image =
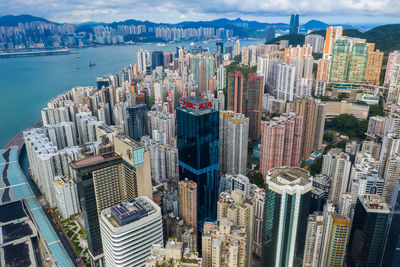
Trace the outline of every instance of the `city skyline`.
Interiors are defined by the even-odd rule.
[[[111,23],[129,19],[146,20],[157,22],[174,23],[185,21],[192,21],[211,20],[221,18],[235,19],[239,17],[245,20],[254,20],[262,22],[275,23],[279,22],[288,23],[290,14],[297,12],[300,16],[300,25],[312,19],[320,20],[330,24],[337,24],[342,23],[371,25],[397,23],[400,21],[397,15],[400,11],[400,4],[385,0],[381,1],[361,0],[351,4],[346,1],[337,2],[308,0],[300,2],[289,0],[272,1],[270,0],[260,3],[254,0],[240,1],[211,1],[207,2],[191,1],[187,2],[178,0],[141,2],[122,0],[110,3],[101,0],[89,3],[83,0],[71,0],[65,1],[55,0],[50,3],[44,0],[32,2],[18,0],[11,3],[0,1],[0,16],[28,14],[45,18],[60,23],[80,23],[92,21]]]

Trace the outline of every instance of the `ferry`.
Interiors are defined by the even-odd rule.
[[[22,57],[33,56],[38,56],[57,55],[76,54],[79,52],[75,50],[70,50],[67,48],[63,48],[65,49],[44,50],[32,50],[13,52],[6,52],[0,53],[0,58]]]
[[[163,47],[167,45],[164,43],[157,43],[156,46],[161,47]]]

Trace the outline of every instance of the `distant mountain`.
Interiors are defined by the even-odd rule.
[[[376,27],[363,33],[358,30],[354,29],[344,29],[342,35],[352,37],[362,38],[367,40],[367,42],[375,43],[375,49],[378,49],[387,53],[396,50],[400,50],[400,24],[390,24]],[[289,40],[289,44],[294,46],[299,44],[300,45],[304,44],[304,35],[298,34],[294,34],[290,35],[284,35],[273,39],[268,42],[268,44],[278,43],[281,40]],[[321,35],[325,37],[326,33],[326,30],[313,31],[312,34],[317,34]]]
[[[27,23],[35,21],[50,23],[48,20],[40,17],[37,17],[29,15],[21,15],[15,16],[11,15],[8,15],[0,17],[0,26],[13,27],[14,27],[18,26],[18,23]]]
[[[323,22],[316,20],[311,20],[301,26],[308,30],[314,31],[312,30],[326,29],[329,25]]]

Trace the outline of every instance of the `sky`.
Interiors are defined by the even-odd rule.
[[[224,18],[234,19],[239,17],[245,20],[254,20],[272,23],[281,22],[288,23],[290,14],[295,13],[300,14],[300,23],[304,23],[311,19],[321,20],[329,24],[379,24],[400,23],[400,0],[0,0],[0,16],[7,15],[13,15],[28,14],[45,18],[52,21],[62,23],[80,23],[90,21],[106,22],[121,21],[128,19],[147,20],[158,22],[173,23],[190,20],[194,21]]]

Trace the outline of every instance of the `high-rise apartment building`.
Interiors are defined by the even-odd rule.
[[[249,118],[249,137],[254,140],[257,140],[260,136],[260,129],[262,110],[262,97],[264,89],[263,82],[264,77],[254,73],[248,73],[247,80],[239,70],[234,73],[228,73],[227,102],[227,109],[235,112],[236,113],[241,113]]]
[[[323,249],[322,244],[323,235],[324,229],[324,217],[322,212],[315,212],[309,215],[307,225],[307,230],[306,234],[305,247],[302,267],[317,267],[319,263],[319,259]]]
[[[197,229],[197,184],[190,180],[186,179],[180,181],[178,186],[179,206],[179,215],[183,220],[186,225]]]
[[[324,48],[323,53],[323,58],[326,59],[330,59],[330,58],[332,54],[334,44],[337,39],[342,36],[343,32],[343,27],[341,26],[331,26],[327,28],[326,33]]]
[[[349,177],[351,168],[351,164],[350,157],[347,153],[342,152],[341,149],[331,149],[327,154],[323,155],[323,160],[321,173],[331,177],[332,182],[330,191],[329,198],[333,203],[334,205],[339,206],[340,196],[347,191],[347,189],[349,182]]]
[[[320,150],[322,147],[322,143],[324,130],[326,110],[326,104],[317,99],[314,99],[310,97],[304,98],[295,98],[292,107],[292,111],[299,115],[303,117],[302,139],[301,154],[302,159],[307,159],[313,150]]]
[[[323,53],[324,45],[324,37],[320,35],[314,34],[310,34],[305,36],[305,45],[311,45],[312,47],[312,52],[314,53],[318,53],[322,54]]]
[[[276,167],[287,166],[298,166],[300,161],[300,151],[302,140],[303,118],[294,113],[290,113],[288,114],[273,118],[269,121],[263,121],[262,124],[261,153],[260,166],[260,171],[265,178],[270,170]]]
[[[369,52],[373,51],[373,44],[368,44],[362,39],[351,38],[345,37],[341,37],[335,41],[333,48],[329,80],[331,82],[342,82],[363,83],[367,64],[368,54]]]
[[[384,53],[379,50],[375,50],[377,51],[369,51],[368,54],[367,61],[364,78],[364,83],[374,85],[379,85],[380,77],[382,66],[383,57]]]
[[[253,253],[259,257],[261,257],[262,253],[263,235],[264,214],[265,196],[265,189],[258,188],[254,190],[253,207],[254,205],[254,231],[253,229],[254,234],[253,241]]]
[[[226,218],[232,221],[234,225],[245,227],[246,231],[247,245],[247,253],[246,257],[247,261],[246,266],[251,266],[252,260],[253,247],[254,217],[254,208],[252,204],[248,203],[245,192],[240,190],[235,190],[231,191],[223,192],[220,194],[220,198],[217,205],[217,209],[218,219]]]
[[[284,63],[281,63],[277,65],[276,81],[276,87],[277,99],[280,99],[286,101],[293,101],[294,95],[294,89],[296,78],[295,74],[296,72],[296,67],[293,65],[288,65]]]
[[[318,81],[320,80],[329,81],[330,65],[330,59],[322,59],[322,58],[318,60],[318,64],[316,80]]]
[[[55,177],[54,186],[55,195],[56,197],[58,210],[63,218],[66,219],[80,212],[80,208],[79,203],[77,189],[75,182],[70,178],[59,176]]]
[[[380,262],[384,251],[385,241],[385,237],[389,221],[390,209],[389,207],[380,196],[372,194],[366,194],[364,195],[359,195],[355,209],[354,217],[352,225],[346,260],[348,266],[380,266]]]
[[[220,139],[219,157],[220,171],[224,173],[241,174],[246,174],[248,148],[249,124],[249,119],[242,114],[231,111],[220,111],[219,141]]]
[[[289,34],[297,34],[299,31],[299,15],[297,14],[292,14],[291,16],[289,28]]]
[[[385,77],[383,85],[387,87],[390,83],[391,78],[393,74],[393,71],[398,64],[400,64],[400,50],[396,50],[398,51],[394,51],[391,53],[389,53],[386,69]]]
[[[129,137],[134,139],[135,141],[139,141],[141,137],[148,134],[148,125],[147,106],[144,104],[139,104],[132,107],[128,107],[126,110],[126,125],[125,129],[127,129],[127,133],[126,133]]]
[[[146,258],[150,256],[152,244],[163,244],[162,216],[160,207],[147,197],[138,197],[138,198],[112,206],[101,211],[100,223],[101,235],[103,241],[104,255],[106,266],[139,266],[145,267]]]
[[[212,103],[205,99],[192,97],[181,100],[181,106],[177,108],[177,142],[179,157],[179,179],[182,180],[188,179],[194,181],[197,185],[197,227],[201,231],[204,221],[215,221],[217,214],[216,204],[218,200],[219,188],[219,112],[212,107]]]
[[[203,267],[220,266],[247,266],[247,243],[246,228],[242,226],[237,226],[230,220],[226,218],[218,219],[218,224],[216,225],[210,222],[206,222],[204,225],[204,233],[202,237],[202,253]]]
[[[349,236],[350,226],[350,219],[340,214],[336,213],[334,206],[330,203],[327,203],[324,209],[324,229],[322,239],[321,249],[319,257],[319,266],[325,266],[329,267],[338,266],[343,266]]]
[[[282,167],[270,170],[267,176],[266,189],[266,199],[264,217],[264,232],[262,258],[262,266],[295,266],[302,265],[307,226],[307,220],[309,209],[310,198],[312,187],[312,178],[306,170],[296,167]]]

